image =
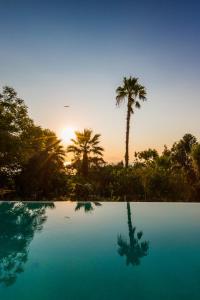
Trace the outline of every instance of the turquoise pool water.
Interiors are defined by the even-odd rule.
[[[171,300],[200,300],[200,204],[162,203],[83,203],[61,202],[47,204],[43,203],[26,203],[0,202],[0,300],[58,300],[102,299]]]

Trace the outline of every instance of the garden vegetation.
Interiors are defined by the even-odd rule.
[[[36,125],[33,120],[29,117],[27,108],[23,100],[18,97],[17,93],[13,88],[5,86],[0,94],[0,194],[2,198],[11,197],[22,197],[27,200],[56,199],[67,198],[85,201],[99,199],[116,201],[123,200],[146,201],[198,201],[200,193],[200,144],[196,137],[187,132],[179,141],[174,142],[171,148],[164,147],[162,153],[158,153],[156,149],[149,149],[135,153],[134,157],[129,157],[129,139],[130,117],[135,112],[135,108],[140,108],[140,101],[146,100],[146,91],[144,86],[140,85],[137,78],[124,78],[122,86],[116,89],[116,102],[119,106],[123,101],[127,101],[127,108],[125,150],[125,160],[115,164],[110,164],[104,161],[103,154],[104,150],[101,145],[101,135],[87,128],[80,132],[76,132],[76,137],[71,140],[71,144],[65,150],[54,132]],[[66,166],[65,162],[67,153],[72,154],[72,163]]]

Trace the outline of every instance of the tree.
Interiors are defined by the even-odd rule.
[[[70,140],[74,143],[70,145],[69,145],[67,149],[68,154],[69,153],[73,153],[74,155],[74,163],[78,165],[80,165],[80,170],[79,168],[80,174],[84,176],[82,177],[87,177],[88,175],[89,166],[94,162],[96,163],[98,160],[102,158],[104,149],[98,145],[100,143],[99,139],[101,135],[99,134],[94,134],[93,136],[93,131],[89,129],[84,129],[83,133],[78,131],[75,132],[76,136],[76,139],[72,139]]]
[[[23,147],[23,141],[22,137],[29,128],[33,126],[33,121],[29,118],[27,108],[23,100],[19,98],[16,91],[12,87],[5,86],[0,94],[0,176],[3,177],[10,176],[18,170],[19,170],[21,161],[22,161],[25,149]]]
[[[47,219],[46,208],[54,208],[54,203],[42,203],[8,202],[2,202],[0,205],[0,226],[1,230],[0,241],[1,248],[0,251],[0,283],[1,283],[7,286],[14,284],[19,274],[24,271],[25,265],[28,260],[29,246],[34,237],[35,233],[43,229],[43,225]]]
[[[187,177],[188,182],[192,184],[195,178],[195,174],[192,162],[192,158],[191,155],[192,149],[197,143],[196,137],[195,137],[191,134],[185,134],[182,139],[178,142],[174,143],[171,150],[171,158],[174,170],[175,169],[183,169]]]
[[[197,144],[193,145],[191,153],[192,158],[195,169],[199,177],[200,177],[200,144]]]
[[[63,191],[66,186],[66,176],[64,166],[64,158],[65,154],[54,132],[35,125],[33,121],[29,118],[27,108],[23,100],[19,98],[16,91],[13,88],[5,86],[0,96],[0,187],[16,189],[19,193],[24,195],[41,194],[47,195],[52,192],[56,193],[62,189]]]
[[[145,241],[142,242],[141,239],[143,235],[142,231],[136,233],[136,227],[133,227],[131,217],[131,211],[130,204],[131,203],[127,202],[127,212],[128,218],[129,238],[129,244],[120,234],[118,237],[118,242],[119,249],[118,247],[118,252],[120,256],[125,256],[126,258],[126,264],[139,265],[140,263],[140,258],[147,255],[148,253],[149,246],[149,242]]]
[[[98,202],[93,201],[91,202],[77,202],[75,209],[75,211],[79,211],[82,207],[83,208],[85,213],[92,212],[96,206],[97,207],[98,207],[102,205],[102,204]]]
[[[60,144],[60,142],[54,134],[50,131],[46,131],[47,135],[42,138],[43,146],[41,146],[40,150],[34,153],[28,161],[23,165],[20,173],[16,180],[17,190],[21,195],[25,196],[25,195],[38,197],[39,196],[49,196],[50,194],[57,195],[61,193],[65,193],[67,186],[67,176],[65,173],[64,161],[65,155],[63,148]]]
[[[196,139],[193,135],[189,134],[185,134],[181,140],[177,142],[174,143],[171,150],[171,154],[172,160],[177,167],[182,167],[186,169],[191,165],[191,158],[190,156],[193,145],[197,144],[197,140]]]
[[[152,149],[148,148],[150,149],[139,152],[135,152],[136,162],[138,162],[138,161],[143,164],[150,164],[155,161],[155,160],[159,158],[158,152],[154,149]]]
[[[116,95],[117,93],[116,99],[116,103],[118,106],[127,99],[127,108],[126,127],[126,131],[125,152],[125,165],[126,169],[128,167],[129,159],[129,140],[130,122],[131,114],[135,113],[134,112],[134,108],[140,108],[141,106],[139,100],[145,101],[146,99],[146,92],[145,87],[139,84],[138,82],[138,78],[133,77],[129,77],[129,78],[124,77],[123,81],[123,85],[118,87],[116,90]]]

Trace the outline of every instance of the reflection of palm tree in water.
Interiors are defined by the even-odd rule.
[[[28,258],[28,249],[29,245],[33,238],[36,231],[41,231],[43,225],[47,218],[45,214],[46,207],[54,207],[54,204],[40,203],[20,203],[2,202],[0,205],[0,273],[0,283],[3,283],[7,286],[12,285],[16,280],[19,273],[23,272],[25,264]]]
[[[81,209],[82,208],[84,209],[85,213],[90,212],[94,210],[94,207],[97,207],[102,205],[102,204],[98,202],[94,202],[95,201],[91,202],[77,202],[77,204],[75,208],[75,211],[77,211]]]
[[[129,238],[129,245],[128,243],[120,234],[118,237],[118,242],[119,249],[118,247],[118,252],[120,256],[126,256],[126,264],[139,265],[140,263],[140,258],[147,255],[148,253],[149,246],[149,242],[145,241],[142,242],[141,239],[143,235],[142,231],[138,232],[136,232],[136,227],[132,227],[131,212],[130,204],[131,203],[127,202],[127,212],[128,218]]]

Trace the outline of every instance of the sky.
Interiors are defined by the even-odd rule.
[[[142,108],[136,111],[131,120],[130,145],[130,162],[133,161],[135,151],[139,151],[149,148],[155,148],[161,152],[164,144],[171,146],[173,142],[178,140],[186,133],[192,133],[200,140],[199,123],[200,100],[199,95],[200,73],[200,1],[168,0],[164,1],[144,0],[136,1],[100,0],[79,1],[57,0],[58,1],[0,0],[0,89],[5,85],[12,86],[25,101],[29,109],[30,116],[34,119],[35,123],[56,132],[59,137],[64,128],[72,127],[77,130],[90,128],[101,135],[101,143],[105,150],[105,159],[113,163],[124,159],[126,114],[126,106],[116,107],[115,103],[116,89],[122,82],[124,76],[130,76],[138,77],[140,83],[147,88],[147,102],[142,103]],[[63,105],[71,105],[66,110]]]

